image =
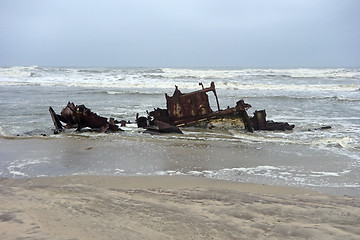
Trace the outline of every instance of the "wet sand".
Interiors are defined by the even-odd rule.
[[[339,197],[323,195],[308,190],[286,187],[249,184],[186,176],[117,177],[111,176],[73,176],[67,177],[17,179],[0,179],[0,239],[360,239],[360,199],[345,196]]]

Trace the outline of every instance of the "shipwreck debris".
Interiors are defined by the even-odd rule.
[[[291,125],[286,122],[281,122],[267,121],[266,118],[266,114],[265,110],[258,110],[254,112],[254,116],[251,118],[251,122],[254,129],[255,130],[271,130],[269,131],[278,130],[284,131],[287,130],[292,130],[295,126],[296,125]]]
[[[325,130],[333,128],[330,126],[323,126],[321,127],[320,127],[312,129],[308,129],[308,131],[312,131]]]
[[[67,107],[63,108],[60,115],[56,114],[52,107],[49,107],[49,111],[53,121],[55,127],[54,134],[58,133],[64,130],[64,129],[75,128],[79,131],[83,128],[88,127],[94,130],[98,130],[102,132],[111,131],[123,131],[115,124],[115,120],[112,118],[109,119],[109,122],[106,117],[102,117],[93,112],[88,108],[85,107],[85,105],[76,105],[73,103],[68,102]],[[66,123],[65,127],[62,126],[61,122]]]
[[[150,116],[146,118],[147,117],[139,117],[138,113],[136,116],[136,122],[139,128],[143,128],[146,129],[146,132],[154,134],[155,133],[177,133],[182,134],[182,132],[179,127],[176,126],[163,121],[155,120],[151,120]]]
[[[242,100],[238,101],[235,107],[222,110],[220,108],[217,96],[214,82],[212,82],[209,88],[204,88],[201,83],[202,89],[194,92],[183,94],[176,85],[173,96],[165,95],[167,103],[167,109],[162,109],[158,108],[148,114],[155,120],[166,122],[172,125],[183,127],[188,126],[207,127],[211,122],[211,126],[240,128],[244,128],[251,132],[253,131],[250,120],[247,114],[246,110],[251,107]],[[208,96],[206,93],[212,91],[216,99],[217,111],[213,111],[210,106]]]
[[[64,130],[60,120],[59,119],[58,115],[55,112],[52,107],[49,107],[49,111],[53,122],[55,127],[54,133],[57,134],[63,131]]]
[[[270,120],[266,120],[266,114],[265,110],[255,111],[253,117],[249,117],[247,111],[252,105],[245,103],[243,99],[237,101],[235,106],[224,109],[220,109],[219,101],[216,91],[214,82],[211,82],[210,87],[205,88],[202,83],[198,83],[202,88],[196,91],[188,93],[182,93],[176,85],[172,97],[165,93],[166,103],[167,109],[157,108],[150,112],[147,112],[147,117],[136,115],[136,122],[138,127],[146,129],[146,132],[155,133],[178,133],[182,134],[180,127],[198,127],[228,129],[238,128],[239,129],[244,129],[249,132],[256,130],[279,130],[283,131],[288,130],[292,130],[295,126],[291,125],[286,122],[275,122]],[[117,124],[125,127],[128,122],[124,120],[118,121],[113,118],[108,119],[98,115],[83,105],[76,105],[72,102],[68,102],[67,106],[63,108],[60,115],[56,114],[52,107],[48,108],[55,127],[54,134],[59,133],[69,128],[75,128],[79,131],[86,127],[103,132],[110,131],[122,131]],[[210,106],[208,92],[213,92],[215,97],[217,110],[213,111]],[[329,128],[325,126],[323,129]],[[62,123],[66,124],[64,127]]]
[[[239,100],[234,107],[221,110],[220,107],[216,91],[214,82],[211,82],[210,87],[204,88],[203,83],[198,83],[202,88],[200,90],[188,93],[182,93],[175,85],[175,90],[172,96],[169,96],[165,93],[167,109],[156,108],[148,114],[148,117],[137,117],[137,122],[139,127],[150,128],[158,125],[154,124],[160,122],[179,127],[191,126],[212,128],[216,127],[221,128],[240,128],[252,132],[255,130],[280,130],[284,131],[293,129],[295,125],[291,125],[285,122],[281,122],[267,121],[265,110],[257,111],[254,113],[254,117],[249,118],[247,111],[252,105],[245,103],[243,99]],[[207,92],[213,92],[216,101],[217,111],[213,111],[210,106],[209,99]]]

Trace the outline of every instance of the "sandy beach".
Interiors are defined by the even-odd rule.
[[[323,195],[312,191],[295,188],[250,184],[185,176],[118,177],[106,176],[73,176],[65,177],[18,179],[0,179],[0,233],[1,239],[360,239],[360,199],[345,196],[339,197]]]
[[[0,0],[0,240],[164,240],[229,240],[360,240],[360,4],[360,0],[296,1],[235,0],[223,1],[83,1],[28,1]]]

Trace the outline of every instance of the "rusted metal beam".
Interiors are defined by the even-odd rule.
[[[63,131],[63,127],[60,120],[59,119],[58,115],[55,112],[52,107],[49,107],[49,111],[53,122],[55,127],[54,133],[56,134],[62,131]]]

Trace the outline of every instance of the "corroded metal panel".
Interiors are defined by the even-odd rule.
[[[212,82],[210,87],[201,89],[201,90],[185,94],[181,93],[177,86],[174,93],[171,97],[166,94],[167,105],[167,109],[170,117],[174,123],[184,122],[197,120],[203,118],[208,115],[214,113],[210,106],[208,96],[205,92],[213,91],[215,95],[217,103],[218,104],[214,83]]]

